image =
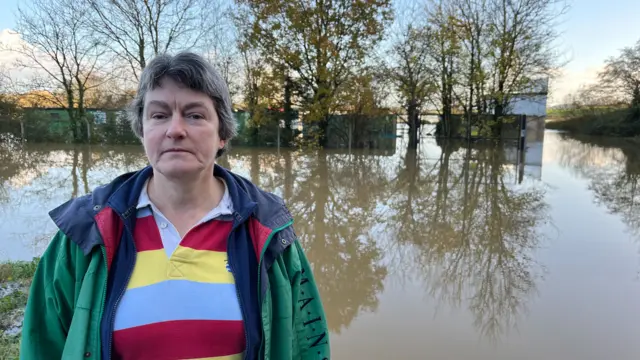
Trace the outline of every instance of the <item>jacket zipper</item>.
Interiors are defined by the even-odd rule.
[[[278,228],[273,230],[266,240],[263,248],[260,255],[258,267],[258,287],[259,307],[261,313],[262,311],[262,302],[263,302],[261,290],[261,270],[264,254],[272,239],[275,235],[284,229],[294,224],[294,220],[290,220],[288,223]],[[259,351],[258,356],[261,356],[263,351],[264,345],[264,341],[260,347]],[[264,331],[264,325],[263,327],[263,333]]]
[[[100,312],[100,317],[101,319],[104,313],[106,299],[108,282],[108,272],[107,259],[106,248],[103,246],[101,246],[101,250],[103,255],[104,262],[107,273],[107,277],[106,275],[105,280],[104,288],[102,296]],[[98,339],[101,339],[101,334],[100,336],[101,331],[98,331]],[[98,348],[98,354],[101,350],[102,349]],[[94,348],[92,351],[95,350]]]
[[[130,266],[128,274],[127,279],[113,307],[112,315],[110,323],[109,349],[108,358],[110,360],[112,359],[112,355],[113,331],[116,313],[117,307],[125,292],[126,292],[127,286],[129,282],[132,275],[136,260],[137,260],[137,250],[135,246],[135,241],[133,241],[133,236],[126,225],[124,227],[131,239],[134,250],[134,260]]]
[[[243,319],[246,319],[244,308],[242,305],[242,301],[241,301],[238,289],[236,284],[236,286],[234,286],[237,299],[241,312]],[[232,261],[231,254],[228,250],[227,252],[229,257],[229,266],[231,267],[233,278],[234,276],[234,284],[236,281],[236,271]],[[242,359],[246,359],[247,353],[246,349],[248,345],[248,337],[246,328],[246,324],[243,324],[243,328],[245,339],[245,352]]]
[[[258,268],[258,292],[260,295],[260,267],[262,263],[262,259],[265,250],[268,245],[275,234],[285,228],[293,224],[293,219],[290,222],[283,226],[272,231],[266,241],[262,252],[260,256],[260,260]],[[227,252],[229,259],[229,266],[231,267],[232,273],[234,277],[234,282],[236,282],[236,271],[233,260],[232,253],[227,248]],[[237,299],[243,318],[246,319],[246,315],[244,309],[237,286],[235,286],[235,290]],[[243,323],[243,327],[245,338],[245,352],[242,359],[247,359],[247,353],[246,348],[249,344],[248,343],[248,337],[246,327]],[[229,238],[232,236],[230,234]],[[229,241],[226,242],[229,244]],[[235,229],[232,230],[235,231]]]
[[[284,229],[292,225],[295,222],[291,219],[288,223],[278,228],[273,230],[266,240],[261,253],[259,262],[258,267],[258,293],[259,295],[260,307],[263,300],[261,297],[261,268],[263,260],[264,254],[270,243],[273,237],[278,233]]]

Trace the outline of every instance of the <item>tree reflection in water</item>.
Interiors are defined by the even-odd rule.
[[[475,318],[475,325],[482,335],[496,340],[514,326],[519,315],[526,311],[526,303],[534,293],[543,268],[533,260],[533,253],[538,247],[542,238],[540,228],[547,220],[547,205],[544,200],[544,189],[536,186],[513,186],[513,168],[509,172],[505,159],[505,148],[489,145],[476,145],[467,150],[454,142],[443,142],[440,146],[442,150],[436,161],[425,160],[426,154],[407,153],[397,171],[398,176],[392,185],[393,195],[390,205],[394,210],[388,226],[395,229],[395,251],[402,250],[403,260],[395,264],[406,264],[416,269],[397,269],[406,275],[411,274],[420,279],[431,296],[451,306],[467,306]]]
[[[640,145],[637,141],[591,137],[570,137],[566,135],[552,134],[563,141],[556,141],[560,164],[575,171],[590,181],[589,189],[594,193],[596,203],[605,206],[609,212],[619,216],[625,224],[630,234],[640,242]]]
[[[281,151],[280,155],[259,150],[236,150],[229,156],[227,165],[241,170],[255,182],[282,196],[296,218],[296,229],[312,263],[326,309],[330,327],[336,333],[349,326],[360,312],[377,310],[379,293],[384,290],[384,281],[392,270],[390,279],[414,277],[419,279],[429,294],[444,303],[454,306],[466,305],[475,316],[475,324],[483,335],[496,339],[515,325],[518,315],[523,313],[541,275],[543,268],[532,259],[542,237],[539,230],[547,219],[547,206],[544,200],[544,189],[534,186],[512,186],[514,173],[507,168],[504,148],[478,145],[468,150],[453,142],[441,143],[442,153],[432,162],[423,154],[412,152],[392,157],[374,156],[355,151],[353,155],[340,154],[336,151],[300,152]]]
[[[329,324],[334,333],[339,333],[352,324],[361,313],[377,311],[380,295],[389,281],[419,281],[426,293],[444,305],[467,309],[474,316],[474,324],[483,336],[497,339],[515,326],[533,297],[543,272],[543,266],[534,260],[534,253],[544,239],[541,229],[549,219],[542,185],[537,181],[515,186],[515,171],[508,162],[505,149],[498,146],[476,144],[470,149],[457,142],[426,143],[428,150],[383,156],[357,151],[350,154],[337,151],[301,151],[235,148],[219,162],[249,178],[261,186],[282,196],[296,219],[296,229],[311,261],[327,312]],[[27,231],[31,238],[45,239],[39,229],[46,221],[46,211],[59,202],[74,196],[79,196],[125,172],[137,170],[147,164],[141,147],[119,147],[0,144],[0,211],[10,213],[25,204],[36,204],[41,213],[24,212],[24,217],[34,216],[33,225],[15,230]],[[637,145],[554,138],[555,134],[547,134],[546,141],[555,144],[560,163],[588,179],[596,200],[622,219],[640,241],[640,189],[640,156]]]
[[[296,152],[281,150],[280,155],[257,150],[235,150],[222,164],[249,174],[253,182],[282,196],[296,220],[295,228],[300,241],[313,265],[314,275],[326,309],[329,326],[334,333],[339,333],[350,325],[361,311],[375,311],[378,304],[377,294],[383,290],[383,282],[388,270],[381,263],[381,254],[378,247],[374,224],[380,221],[376,216],[375,208],[384,189],[385,181],[381,167],[380,158],[361,154],[350,156],[329,151],[307,152]]]
[[[138,147],[112,147],[67,145],[63,144],[34,144],[15,142],[0,143],[0,213],[4,219],[16,219],[5,223],[5,237],[11,241],[19,241],[25,244],[29,244],[28,248],[43,251],[55,230],[47,214],[49,210],[68,199],[89,193],[91,189],[108,181],[125,172],[137,170],[146,164],[143,151]]]
[[[509,186],[503,149],[489,146],[476,146],[468,151],[452,142],[440,144],[442,151],[434,162],[424,153],[410,153],[383,156],[354,151],[352,155],[337,151],[298,151],[266,149],[235,149],[219,160],[220,164],[251,178],[255,183],[282,196],[296,219],[296,230],[311,262],[327,313],[330,328],[336,334],[348,327],[360,313],[377,311],[379,294],[384,290],[385,280],[412,275],[420,280],[430,295],[448,304],[459,306],[465,304],[474,314],[478,328],[484,335],[496,337],[515,323],[516,314],[524,310],[527,298],[535,290],[538,268],[530,256],[541,241],[537,229],[545,219],[546,210],[541,189]],[[29,202],[47,204],[38,218],[45,222],[46,210],[62,199],[59,195],[79,196],[125,172],[137,170],[147,164],[140,147],[30,146],[1,150],[3,187],[9,182],[22,184],[22,196]]]

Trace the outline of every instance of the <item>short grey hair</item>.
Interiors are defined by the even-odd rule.
[[[219,138],[228,142],[224,148],[219,150],[215,156],[219,157],[225,152],[230,140],[237,135],[237,123],[232,111],[232,102],[227,84],[216,69],[200,55],[190,52],[181,52],[175,55],[162,54],[157,56],[148,63],[141,73],[137,92],[128,109],[129,121],[134,134],[141,139],[143,135],[143,113],[146,93],[160,86],[160,81],[164,78],[169,78],[195,91],[201,92],[207,95],[212,99],[219,121]]]

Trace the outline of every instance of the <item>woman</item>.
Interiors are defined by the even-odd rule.
[[[132,129],[142,141],[150,166],[134,173],[124,174],[86,196],[72,200],[51,211],[50,215],[59,230],[43,255],[33,280],[24,321],[21,350],[21,359],[329,359],[329,343],[324,312],[309,264],[292,228],[293,220],[281,199],[259,189],[247,180],[217,165],[215,160],[222,155],[236,131],[228,89],[220,75],[201,57],[192,53],[181,53],[175,56],[161,55],[151,61],[142,73],[137,93],[130,110]]]

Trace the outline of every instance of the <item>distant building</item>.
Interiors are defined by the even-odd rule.
[[[537,179],[541,178],[543,148],[543,144],[545,127],[545,121],[547,114],[547,103],[549,88],[549,83],[548,78],[535,79],[527,88],[525,88],[522,92],[511,94],[510,104],[507,108],[507,114],[514,115],[522,115],[526,116],[526,125],[525,148],[521,150],[524,154],[514,151],[510,154],[513,157],[520,157],[522,162],[519,165],[522,171]]]
[[[503,138],[510,139],[519,138],[521,130],[518,116],[526,116],[526,140],[528,145],[535,146],[541,145],[544,135],[545,125],[545,121],[547,114],[547,105],[549,86],[549,81],[547,77],[534,80],[526,87],[519,92],[510,94],[509,104],[505,109],[505,115],[511,115],[516,117],[515,122],[507,123],[503,124],[502,133]]]
[[[510,94],[510,100],[506,110],[506,114],[515,115],[526,115],[529,117],[546,117],[547,111],[548,89],[549,91],[548,78],[535,79],[529,86],[519,92]]]

